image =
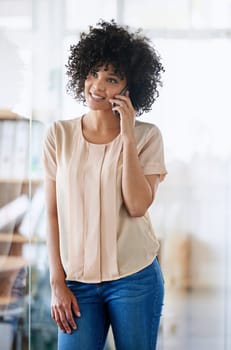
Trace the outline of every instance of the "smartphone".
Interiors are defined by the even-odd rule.
[[[128,86],[124,86],[126,87],[120,92],[121,93],[119,94],[124,96],[128,90]],[[120,114],[116,111],[113,111],[114,115],[120,116],[118,115]],[[112,104],[112,108],[116,106],[118,104],[114,103]]]

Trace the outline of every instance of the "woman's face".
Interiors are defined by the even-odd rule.
[[[91,71],[88,75],[85,81],[85,90],[84,88],[86,102],[89,108],[93,110],[111,110],[112,108],[111,104],[109,101],[110,98],[114,98],[114,96],[120,94],[125,87],[127,82],[125,77],[122,79],[119,74],[115,73],[113,66],[109,64],[108,66],[99,67],[97,71]]]

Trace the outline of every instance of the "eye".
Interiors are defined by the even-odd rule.
[[[108,81],[113,84],[114,84],[118,83],[117,79],[113,78],[108,78]]]

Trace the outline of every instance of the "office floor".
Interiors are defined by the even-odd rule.
[[[161,324],[157,350],[226,350],[231,349],[231,328],[229,322],[226,296],[224,291],[215,292],[203,290],[199,291],[184,292],[171,290],[166,290],[165,302]],[[115,350],[111,333],[109,333],[107,350]]]

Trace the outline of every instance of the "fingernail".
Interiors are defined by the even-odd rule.
[[[80,317],[81,317],[81,313],[79,312],[77,312],[77,316]]]

